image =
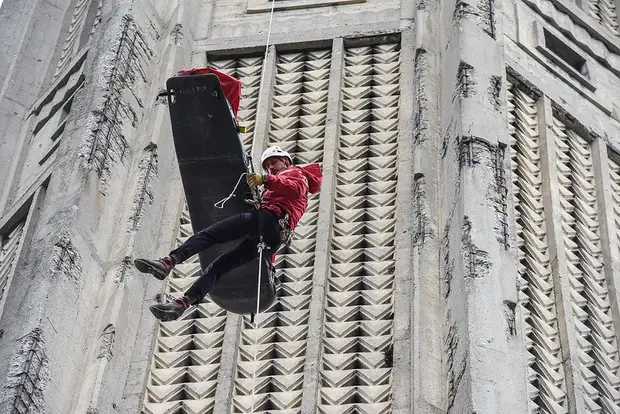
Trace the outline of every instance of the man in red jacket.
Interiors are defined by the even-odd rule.
[[[267,247],[263,254],[273,257],[282,242],[280,219],[287,218],[290,231],[294,229],[305,212],[308,202],[308,195],[319,191],[322,178],[322,174],[319,164],[311,164],[301,167],[293,166],[291,156],[278,146],[267,148],[261,158],[261,165],[269,174],[252,173],[247,176],[248,183],[252,189],[264,184],[263,204],[261,208],[250,212],[238,214],[214,224],[194,235],[167,256],[156,260],[136,259],[134,263],[137,269],[144,273],[149,273],[161,280],[165,279],[175,265],[217,243],[223,243],[242,238],[241,243],[217,258],[210,264],[194,284],[186,291],[184,296],[167,303],[152,305],[149,310],[159,319],[166,321],[178,319],[190,305],[199,303],[210,291],[218,279],[229,271],[258,257],[259,229],[259,214],[262,218],[263,240]]]

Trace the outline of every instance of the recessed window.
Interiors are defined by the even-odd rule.
[[[540,21],[534,21],[535,47],[539,54],[530,52],[532,56],[541,62],[548,70],[566,81],[571,82],[576,81],[580,86],[584,87],[593,93],[596,89],[590,78],[588,61],[580,50],[570,45],[568,41],[565,41],[561,35],[554,34],[551,30],[547,30]]]
[[[588,73],[585,58],[584,58],[558,38],[545,29],[544,30],[544,38],[546,47],[579,73],[588,77]]]

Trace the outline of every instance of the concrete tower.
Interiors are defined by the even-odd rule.
[[[270,0],[4,0],[0,11],[0,412],[5,413],[455,413],[620,413],[619,291],[620,287],[620,42],[616,0],[276,0],[269,46]],[[292,244],[279,253],[279,300],[253,324],[248,317],[228,314],[207,299],[175,322],[158,323],[147,310],[158,294],[180,295],[199,274],[198,261],[184,263],[163,283],[134,271],[133,258],[162,256],[192,233],[171,138],[168,108],[156,95],[176,70],[210,64],[244,82],[239,121],[247,127],[245,146],[256,155],[275,142],[294,153],[297,163],[321,162],[325,176],[321,193],[312,198]]]

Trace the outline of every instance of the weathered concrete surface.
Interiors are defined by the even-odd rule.
[[[26,139],[20,132],[23,120],[28,116],[29,109],[46,85],[45,80],[50,66],[54,64],[52,60],[55,52],[54,44],[62,28],[63,20],[71,1],[67,0],[51,1],[32,1],[6,0],[0,9],[0,57],[0,94],[0,150],[0,176],[9,177],[14,166],[19,157],[13,157],[21,146],[21,140]],[[12,183],[8,180],[3,182],[0,191],[0,209],[4,208],[8,197],[5,191]]]
[[[410,368],[411,408],[409,412],[432,413],[445,412],[445,377],[442,371],[443,348],[442,344],[443,300],[441,289],[440,257],[437,253],[441,244],[440,218],[441,182],[442,177],[438,158],[441,142],[439,95],[442,91],[438,75],[440,71],[440,27],[434,23],[439,18],[440,9],[436,3],[420,0],[409,13],[415,13],[413,22],[410,26],[412,34],[403,31],[403,48],[410,41],[409,50],[403,49],[403,62],[413,62],[413,70],[402,89],[403,96],[411,96],[409,105],[403,105],[403,125],[401,133],[406,133],[404,140],[407,149],[404,154],[410,155],[413,170],[399,175],[413,174],[406,182],[411,185],[411,200],[404,198],[400,204],[405,216],[411,216],[413,228],[408,245],[403,243],[402,252],[403,256],[411,255],[412,281],[408,299],[411,309],[411,333],[403,345],[411,354]],[[408,157],[401,155],[403,164],[407,165]]]
[[[132,257],[164,254],[174,241],[182,194],[172,143],[166,105],[154,98],[167,77],[182,67],[204,65],[208,53],[218,55],[264,50],[269,13],[247,13],[248,0],[220,1],[119,0],[103,3],[100,28],[95,32],[85,59],[62,83],[51,82],[73,11],[68,0],[5,0],[0,13],[0,57],[0,90],[0,177],[7,177],[0,189],[0,223],[12,223],[26,210],[19,205],[35,195],[18,264],[0,320],[0,377],[3,381],[0,408],[3,412],[26,398],[19,386],[24,373],[32,374],[31,409],[36,412],[139,412],[151,362],[156,323],[146,308],[163,285],[132,270]],[[255,157],[260,153],[268,135],[277,52],[288,48],[330,47],[338,63],[346,41],[355,37],[401,34],[398,193],[393,338],[392,407],[395,413],[526,412],[526,361],[524,343],[515,329],[517,251],[511,244],[513,213],[507,152],[506,71],[546,95],[543,113],[553,109],[577,117],[574,127],[597,140],[595,159],[602,220],[605,258],[615,258],[608,175],[605,165],[605,144],[620,152],[620,134],[617,67],[619,46],[609,34],[591,34],[600,29],[573,3],[553,8],[564,0],[486,2],[448,1],[369,0],[351,4],[275,13],[263,100],[257,111]],[[306,395],[300,403],[304,412],[315,407],[320,380],[325,290],[330,264],[332,209],[329,196],[335,181],[342,69],[335,63],[332,68],[324,163],[326,168],[317,236],[315,282],[304,373]],[[538,49],[535,22],[559,35],[567,34],[586,57],[592,91],[551,66]],[[216,395],[215,412],[230,412],[230,396],[234,391],[236,350],[228,347],[222,355],[221,386]],[[240,321],[230,316],[224,344],[237,344]],[[59,108],[76,92],[63,131],[57,131],[64,115]],[[564,326],[563,348],[574,348],[574,333]],[[615,262],[605,264],[610,285],[615,284]],[[549,179],[546,184],[552,207],[556,189]],[[562,325],[571,322],[566,298]],[[564,362],[569,372],[578,364],[568,359]],[[558,231],[549,240],[557,245],[562,236]],[[581,393],[577,376],[571,392]],[[547,208],[551,224],[558,214]],[[554,266],[566,266],[560,256]]]
[[[150,2],[126,1],[107,5],[102,11],[102,30],[95,33],[85,65],[86,81],[83,88],[75,95],[46,193],[39,210],[37,223],[28,241],[28,259],[19,265],[0,322],[5,345],[0,349],[0,377],[11,379],[23,368],[23,349],[32,349],[45,363],[36,382],[38,412],[118,412],[126,385],[130,392],[132,379],[141,382],[133,387],[134,395],[141,395],[146,371],[143,364],[136,370],[137,361],[147,364],[150,348],[145,340],[153,335],[156,320],[146,316],[140,324],[150,299],[162,286],[138,273],[129,265],[134,255],[152,255],[169,249],[174,238],[181,198],[178,171],[171,142],[166,108],[154,100],[157,89],[169,74],[189,62],[190,54],[170,57],[170,48],[178,48],[171,33],[177,16],[170,27],[162,21],[161,12],[170,13],[170,4],[159,4],[160,10],[152,9]],[[0,400],[4,412],[24,398],[14,391],[8,381]],[[24,109],[31,103],[42,87],[33,84],[29,103],[27,90],[23,88]],[[127,393],[134,406],[123,412],[136,412],[140,400]],[[53,49],[39,38],[40,48]],[[10,101],[5,93],[1,102],[5,105]],[[46,35],[44,31],[33,31],[29,34]],[[160,67],[162,58],[167,59],[165,68]],[[187,13],[181,9],[181,21]],[[4,83],[14,88],[14,81]],[[31,52],[24,47],[22,53]]]
[[[514,314],[505,311],[505,303],[516,303],[516,269],[505,253],[507,238],[504,226],[498,224],[497,208],[504,209],[507,194],[500,192],[505,185],[502,175],[498,175],[496,165],[506,165],[502,148],[507,133],[501,95],[504,73],[502,48],[496,40],[497,31],[493,20],[480,2],[442,2],[442,58],[441,103],[443,191],[441,220],[443,228],[442,264],[443,294],[445,300],[444,351],[447,394],[447,412],[495,413],[500,411],[523,412],[525,408],[525,382],[515,383],[513,378],[524,378],[524,366],[516,366],[510,362],[519,358],[522,350],[508,326],[514,322]]]
[[[544,64],[544,56],[536,49],[534,36],[531,29],[534,23],[543,21],[543,17],[523,4],[502,7],[501,12],[505,28],[506,65],[540,91],[544,92],[554,102],[561,106],[565,111],[578,117],[579,121],[589,133],[602,137],[614,151],[620,152],[620,121],[614,118],[614,108],[618,106],[619,96],[616,92],[620,87],[620,78],[611,74],[609,70],[601,62],[600,57],[611,46],[602,44],[595,36],[586,35],[583,28],[574,24],[567,14],[557,12],[553,13],[552,25],[544,26],[556,34],[566,26],[572,26],[575,34],[581,41],[577,42],[585,51],[580,54],[586,60],[591,79],[595,80],[596,91],[592,92],[584,88],[575,80],[567,76],[559,76],[549,71]],[[620,59],[620,51],[606,53],[609,59]],[[592,54],[586,53],[588,49],[593,50]],[[601,29],[595,25],[592,29]]]

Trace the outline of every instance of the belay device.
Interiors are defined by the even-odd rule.
[[[235,119],[241,94],[241,83],[236,79],[211,68],[185,70],[167,80],[167,93],[175,148],[194,233],[232,215],[248,211],[249,206],[244,200],[252,197],[245,176],[251,166],[251,161],[244,151],[237,123]],[[272,305],[276,297],[276,290],[270,258],[263,255],[260,272],[257,259],[239,267],[220,277],[209,294],[212,300],[225,310],[239,314],[253,314],[257,311],[263,311]],[[199,256],[203,272],[214,259],[240,241],[213,246]],[[217,203],[228,197],[224,208],[218,208]]]

